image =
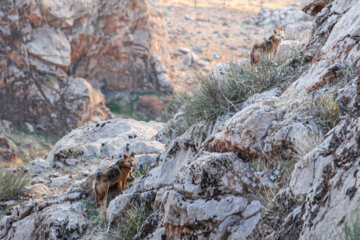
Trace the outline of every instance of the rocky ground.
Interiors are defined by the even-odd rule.
[[[298,1],[263,1],[262,5],[257,1],[226,1],[226,6],[223,5],[223,1],[197,1],[197,8],[194,7],[194,1],[177,1],[161,0],[159,2],[160,8],[165,17],[167,29],[168,29],[171,73],[171,79],[176,90],[180,91],[196,82],[196,74],[206,75],[220,63],[239,60],[248,56],[254,43],[261,41],[272,34],[272,30],[281,26],[285,27],[285,39],[294,40],[306,41],[310,34],[312,18],[301,11]],[[303,31],[301,37],[295,33],[299,30],[299,26],[308,30],[308,32]]]
[[[134,209],[142,214],[142,220],[135,232],[133,239],[299,239],[344,239],[347,234],[356,234],[359,224],[358,194],[359,148],[360,64],[359,43],[360,21],[358,17],[360,2],[347,0],[319,1],[302,1],[302,10],[315,18],[310,39],[304,45],[292,40],[281,52],[292,46],[302,47],[298,53],[301,60],[284,64],[295,64],[297,74],[288,79],[288,84],[252,96],[236,108],[213,121],[201,121],[180,131],[174,131],[175,126],[179,127],[185,123],[181,110],[169,124],[120,119],[102,121],[75,129],[58,141],[45,159],[37,159],[21,168],[11,168],[13,175],[24,172],[30,175],[32,180],[20,193],[19,198],[1,202],[0,239],[122,239],[118,227],[130,222],[129,210]],[[91,187],[95,172],[108,166],[123,155],[135,152],[137,163],[127,189],[120,195],[115,189],[110,192],[109,203],[106,209],[95,206]],[[230,65],[225,63],[214,70],[212,75],[224,80],[230,76]],[[304,36],[309,28],[300,26],[296,31]],[[314,102],[319,103],[320,109],[315,108]],[[247,21],[258,21],[258,16]]]

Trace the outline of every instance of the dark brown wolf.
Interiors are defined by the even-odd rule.
[[[264,54],[268,55],[272,54],[273,56],[273,61],[275,61],[279,47],[283,40],[284,36],[284,32],[282,27],[281,26],[278,30],[276,29],[272,30],[274,31],[273,35],[270,36],[269,39],[265,40],[263,43],[254,45],[250,54],[251,65],[253,69],[253,71],[260,60],[261,56],[266,55]]]
[[[103,172],[98,172],[94,181],[93,186],[95,197],[96,204],[99,205],[99,201],[102,200],[106,204],[109,188],[117,184],[117,185],[121,192],[124,192],[126,182],[129,176],[136,161],[134,154],[132,152],[130,156],[124,155],[122,159],[118,160],[118,161]]]

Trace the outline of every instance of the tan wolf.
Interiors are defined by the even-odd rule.
[[[114,185],[118,184],[118,188],[122,191],[124,191],[126,182],[129,176],[136,161],[134,154],[132,152],[130,156],[124,155],[122,159],[118,160],[118,161],[103,172],[98,172],[95,179],[93,183],[93,187],[94,191],[96,204],[99,205],[99,200],[105,202],[106,207],[107,195],[110,187],[114,186]]]
[[[273,57],[273,61],[275,61],[276,60],[277,52],[281,43],[282,43],[284,36],[284,32],[282,27],[281,26],[278,30],[276,29],[272,30],[274,31],[273,35],[270,36],[269,39],[260,44],[256,44],[254,45],[250,54],[251,65],[253,69],[253,71],[260,60],[260,57],[265,54],[271,54],[272,52]]]

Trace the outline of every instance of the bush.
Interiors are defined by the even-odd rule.
[[[337,125],[337,124],[340,120],[341,110],[339,104],[331,94],[327,93],[325,94],[324,94],[320,97],[319,101],[313,101],[309,110],[312,115],[316,118],[316,122],[323,128],[325,132],[327,132]]]
[[[294,95],[291,96],[291,99],[281,99],[278,107],[286,109],[286,113],[284,116],[285,119],[289,119],[295,117],[305,120],[311,120],[315,122],[321,129],[325,133],[326,133],[338,124],[340,120],[340,116],[342,115],[341,109],[339,103],[335,98],[333,94],[329,93],[323,93],[321,96],[314,98],[307,94],[303,94],[302,96]]]
[[[300,59],[298,55],[294,55],[292,58],[285,62],[274,63],[269,60],[262,60],[257,66],[256,70],[252,71],[250,65],[246,64],[232,63],[228,64],[225,76],[219,79],[210,74],[208,77],[198,77],[198,83],[196,87],[189,92],[185,92],[180,95],[179,100],[187,122],[191,125],[202,120],[214,119],[219,116],[227,112],[239,110],[241,103],[249,97],[256,93],[259,93],[280,85],[289,83],[301,63]]]
[[[151,213],[151,211],[141,204],[132,204],[134,205],[130,205],[130,206],[116,226],[110,230],[109,238],[113,240],[130,240],[139,232],[140,228],[144,222]]]
[[[22,189],[29,183],[30,179],[26,174],[20,173],[13,173],[11,170],[7,169],[1,169],[0,172],[0,201],[5,201],[9,200],[16,199]]]
[[[360,240],[360,226],[359,217],[357,216],[355,221],[354,222],[350,227],[347,222],[346,224],[345,222],[343,229],[344,236],[344,240]]]

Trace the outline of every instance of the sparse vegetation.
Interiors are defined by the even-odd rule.
[[[152,212],[148,209],[142,204],[132,204],[130,206],[122,217],[122,220],[119,220],[117,225],[111,229],[109,235],[109,239],[114,240],[130,240],[139,232],[140,228],[146,219],[151,213]]]
[[[66,158],[77,158],[82,155],[83,155],[83,152],[80,150],[76,148],[69,148],[71,149],[67,149],[65,155],[66,153]]]
[[[23,173],[13,173],[10,169],[2,168],[4,169],[0,169],[0,201],[5,201],[15,199],[17,198],[21,190],[30,182],[30,177]]]
[[[146,121],[154,120],[155,118],[151,114],[141,113],[136,110],[136,106],[140,99],[145,96],[155,96],[159,98],[161,102],[165,105],[169,102],[171,102],[169,94],[165,93],[158,92],[152,91],[146,91],[142,92],[138,91],[132,91],[128,95],[120,96],[117,98],[110,101],[106,102],[106,106],[110,109],[111,112],[125,118],[132,118],[137,120]],[[167,116],[162,116],[166,121]]]
[[[93,226],[97,226],[101,228],[103,230],[105,230],[105,222],[106,224],[105,215],[106,209],[102,208],[101,209],[100,214],[97,210],[96,202],[88,200],[83,200],[82,203],[85,207],[85,210],[87,218],[88,218]]]
[[[135,173],[135,178],[138,178],[146,175],[147,174],[147,170],[144,168],[140,168],[136,170]]]
[[[342,114],[339,103],[335,98],[333,94],[329,93],[325,93],[318,97],[314,99],[310,96],[305,93],[299,93],[301,99],[300,101],[296,98],[299,96],[291,96],[295,99],[288,100],[291,102],[282,99],[282,105],[286,105],[291,107],[286,107],[287,111],[284,118],[287,119],[297,116],[295,117],[306,120],[310,119],[319,125],[323,132],[326,133],[338,124],[340,120]]]
[[[325,131],[326,132],[332,129],[340,121],[341,111],[338,101],[336,101],[333,95],[328,93],[324,93],[320,98],[319,101],[313,101],[311,105],[309,110],[312,115],[316,118],[317,122]]]
[[[241,107],[241,103],[253,94],[262,92],[277,86],[285,85],[289,84],[297,73],[297,69],[301,66],[301,59],[297,53],[292,58],[285,62],[279,59],[278,64],[266,59],[261,61],[258,65],[256,71],[252,71],[251,67],[248,64],[230,63],[226,71],[226,76],[218,78],[211,75],[207,77],[198,77],[199,81],[196,87],[191,91],[180,94],[179,100],[187,122],[191,125],[202,120],[214,119],[218,116],[230,111],[237,111]]]
[[[349,224],[347,223],[345,223],[343,228],[344,240],[360,240],[360,225],[359,216],[357,216],[354,222],[349,226]]]
[[[20,127],[12,129],[9,133],[6,133],[6,137],[11,140],[14,144],[14,148],[16,152],[18,158],[22,160],[25,163],[33,159],[38,158],[42,158],[46,156],[46,155],[51,149],[54,145],[58,139],[56,136],[51,135],[38,132],[30,132],[23,128]]]

